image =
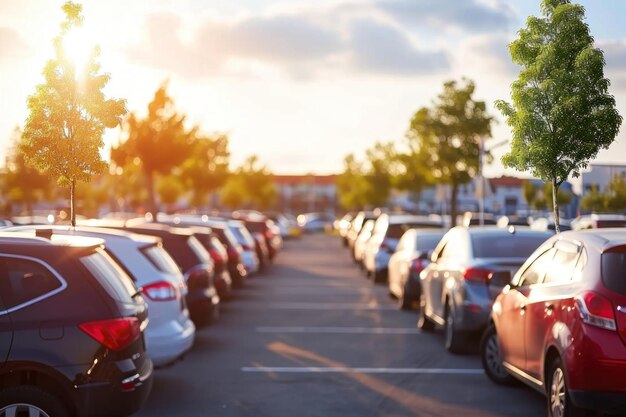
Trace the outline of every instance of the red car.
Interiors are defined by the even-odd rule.
[[[488,376],[497,383],[509,383],[515,377],[547,395],[549,417],[576,416],[589,410],[626,415],[626,229],[595,230],[563,232],[553,237],[534,252],[496,299],[493,305],[491,321],[482,339],[481,350],[483,365]],[[493,276],[498,280],[507,278]]]

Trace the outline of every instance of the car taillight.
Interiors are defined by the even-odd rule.
[[[272,240],[274,236],[274,234],[270,231],[272,230],[267,229],[264,231],[264,235],[267,240]]]
[[[176,300],[179,294],[178,290],[173,284],[164,281],[160,281],[142,287],[142,291],[144,295],[153,301],[167,301]]]
[[[617,328],[612,304],[610,300],[594,292],[586,292],[576,297],[576,303],[578,307],[580,319],[587,324],[610,330],[616,330]]]
[[[463,276],[465,280],[476,283],[480,283],[487,284],[488,280],[488,276],[494,271],[478,268],[466,268],[463,272]]]
[[[423,259],[414,259],[411,263],[411,270],[418,273],[425,269],[428,265],[430,261]]]
[[[240,256],[239,252],[235,249],[231,247],[229,247],[227,251],[227,252],[229,259],[234,260],[238,262],[240,260]]]
[[[242,244],[242,249],[245,251],[250,251],[254,250],[250,246],[246,244]]]
[[[135,317],[127,317],[108,320],[96,321],[88,322],[80,324],[79,328],[95,340],[111,350],[117,351],[123,349],[132,343],[140,335],[141,331],[139,319]]]

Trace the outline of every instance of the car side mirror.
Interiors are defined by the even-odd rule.
[[[488,279],[489,284],[494,286],[503,287],[510,284],[512,279],[511,271],[497,271],[489,274]]]

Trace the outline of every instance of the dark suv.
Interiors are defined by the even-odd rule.
[[[153,366],[145,348],[144,331],[147,324],[147,309],[143,299],[128,276],[104,251],[101,240],[66,236],[37,237],[34,233],[0,233],[0,358],[3,363],[0,367],[0,415],[97,416],[125,416],[136,412],[148,397],[152,384]]]

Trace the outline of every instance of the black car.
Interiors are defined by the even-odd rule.
[[[214,284],[213,269],[213,264],[210,256],[199,241],[194,237],[192,230],[155,223],[126,222],[123,227],[117,222],[109,222],[103,221],[94,225],[116,228],[136,233],[160,237],[164,248],[172,257],[182,270],[188,287],[186,300],[192,321],[198,326],[202,326],[211,323],[218,317],[220,300]]]
[[[7,416],[36,415],[56,417],[77,416],[126,416],[138,411],[147,398],[152,387],[153,365],[146,351],[144,332],[147,322],[146,304],[130,278],[104,251],[101,240],[47,234],[38,238],[34,232],[25,233],[0,233],[0,352],[2,363],[0,367],[0,413]]]

